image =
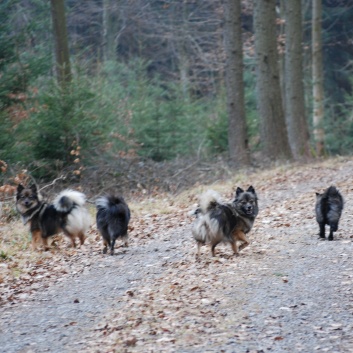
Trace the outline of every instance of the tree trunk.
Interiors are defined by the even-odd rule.
[[[190,69],[189,56],[188,56],[186,40],[188,37],[189,31],[188,26],[187,9],[186,2],[182,2],[181,7],[182,17],[182,21],[180,24],[179,32],[179,36],[176,36],[176,45],[179,65],[180,77],[180,81],[182,89],[184,99],[188,100],[190,95],[189,94],[190,87],[189,80],[189,73],[188,75]],[[173,22],[178,22],[177,19],[173,18]]]
[[[226,77],[227,101],[228,123],[228,141],[230,161],[233,166],[246,165],[250,163],[246,125],[244,93],[243,70],[242,32],[241,29],[241,0],[225,0],[224,4],[225,20],[225,28],[224,32],[226,56],[227,56],[225,73]]]
[[[284,159],[291,159],[291,154],[287,134],[284,115],[280,84],[276,31],[276,14],[275,10],[276,0],[262,0],[254,2],[255,51],[256,61],[257,83],[256,82],[258,113],[260,118],[260,130],[262,146],[265,157],[273,160]]]
[[[302,38],[302,26],[301,1],[288,1],[284,3],[285,9],[285,17],[286,21],[285,26],[286,41],[285,52],[285,95],[286,119],[289,142],[293,156],[297,161],[305,157],[310,157],[310,143],[309,130],[306,117],[305,106],[303,76]]]
[[[312,68],[313,90],[313,118],[314,136],[316,147],[316,152],[318,156],[322,156],[324,153],[324,138],[325,138],[323,126],[324,110],[324,100],[323,77],[322,48],[322,29],[321,25],[322,11],[322,5],[321,0],[313,0],[312,19]]]
[[[118,43],[117,42],[118,34],[119,22],[117,14],[117,5],[115,5],[118,1],[107,0],[103,0],[102,7],[103,5],[103,55],[104,61],[116,60],[117,56],[117,47]]]
[[[56,70],[58,82],[63,88],[67,83],[70,83],[72,79],[70,61],[68,42],[66,22],[65,9],[64,0],[51,0],[51,8],[53,27],[54,40],[55,44],[56,64]]]

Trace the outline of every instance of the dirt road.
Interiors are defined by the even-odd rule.
[[[38,286],[29,292],[22,288],[23,295],[17,294],[18,300],[9,301],[0,307],[0,352],[248,352],[353,352],[353,298],[352,294],[353,262],[352,198],[353,182],[353,160],[342,160],[307,166],[284,168],[247,176],[239,183],[243,186],[254,185],[259,197],[260,212],[251,236],[251,245],[237,257],[233,257],[229,245],[217,246],[217,256],[211,259],[208,247],[203,248],[201,260],[195,260],[195,245],[191,238],[190,225],[192,220],[184,209],[178,215],[178,225],[168,229],[156,226],[147,241],[132,240],[131,246],[124,252],[120,249],[115,256],[103,256],[96,247],[85,246],[80,257],[79,271],[75,271],[75,258],[71,259],[66,276],[55,275],[55,262],[52,278],[46,279],[46,287]],[[318,240],[318,228],[314,216],[315,191],[321,191],[333,183],[344,194],[345,206],[339,229],[333,242]],[[166,222],[165,218],[156,216],[155,224]],[[230,188],[225,195],[231,197]],[[82,254],[86,261],[82,264]]]

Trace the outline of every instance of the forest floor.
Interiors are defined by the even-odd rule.
[[[69,249],[65,240],[50,251],[34,254],[30,249],[28,240],[16,253],[7,256],[3,253],[0,262],[0,352],[200,352],[353,352],[353,218],[353,158],[339,158],[305,165],[287,165],[265,171],[242,173],[224,182],[206,187],[200,186],[175,197],[149,199],[132,206],[132,216],[129,248],[118,248],[114,256],[103,255],[99,237],[94,224],[85,245],[79,249]],[[197,195],[208,187],[217,190],[230,201],[237,186],[246,187],[253,185],[258,195],[260,212],[250,236],[251,244],[237,257],[232,256],[230,245],[222,244],[216,248],[216,257],[211,258],[209,247],[203,247],[200,259],[195,258],[196,246],[191,235],[192,218],[188,214],[197,201]],[[318,240],[318,227],[314,214],[315,192],[321,192],[330,185],[337,185],[346,200],[339,228],[333,242]],[[1,237],[17,239],[28,232],[18,220],[8,224],[0,224]]]

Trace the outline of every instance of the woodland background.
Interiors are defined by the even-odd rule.
[[[153,192],[154,188],[177,192],[187,183],[194,183],[201,178],[217,179],[234,168],[262,166],[274,161],[305,161],[322,156],[351,154],[353,142],[352,90],[353,2],[340,0],[287,1],[193,0],[133,0],[97,0],[71,1],[5,0],[0,3],[0,135],[1,185],[16,183],[27,175],[38,182],[47,182],[56,178],[69,183],[90,183],[90,190],[96,194],[114,188]]]
[[[201,0],[51,0],[1,0],[0,5],[0,321],[1,350],[8,352],[28,351],[143,352],[169,351],[256,352],[268,351],[333,352],[349,351],[352,346],[352,231],[351,204],[353,165],[352,157],[322,158],[327,156],[351,154],[353,140],[352,101],[352,38],[353,2],[334,0],[279,1]],[[16,184],[37,182],[49,201],[59,188],[67,187],[84,190],[90,203],[97,196],[111,190],[123,192],[132,211],[129,249],[120,248],[116,256],[102,256],[101,237],[93,223],[84,246],[78,249],[68,247],[65,238],[57,237],[50,252],[31,252],[28,226],[21,223],[14,207]],[[251,245],[235,260],[228,247],[219,247],[215,258],[209,259],[209,248],[203,249],[201,262],[196,261],[190,214],[206,184],[210,184],[230,201],[235,187],[253,184],[259,196],[260,212],[251,235]],[[315,194],[333,183],[340,189],[346,202],[336,242],[318,241],[314,212]]]

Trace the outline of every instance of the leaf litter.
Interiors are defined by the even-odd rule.
[[[90,327],[85,327],[85,337],[75,337],[65,330],[67,351],[71,351],[78,339],[82,352],[240,352],[283,351],[290,347],[294,351],[342,351],[352,343],[353,309],[351,302],[352,239],[350,193],[352,189],[353,160],[341,158],[314,164],[287,166],[248,175],[246,185],[254,185],[259,197],[260,212],[250,236],[251,245],[235,258],[226,244],[217,247],[216,257],[212,258],[208,247],[203,247],[200,260],[195,257],[196,247],[191,236],[190,226],[193,220],[188,214],[197,200],[197,195],[205,186],[190,190],[170,201],[169,206],[158,211],[158,200],[154,202],[156,210],[143,211],[140,205],[134,209],[130,231],[130,245],[128,249],[118,248],[116,257],[101,256],[101,242],[95,226],[91,227],[86,245],[78,249],[68,249],[66,241],[60,238],[50,252],[34,254],[29,249],[29,243],[0,264],[0,279],[1,307],[8,319],[2,323],[2,328],[8,329],[7,325],[22,325],[18,320],[12,321],[12,312],[20,318],[21,311],[26,312],[32,303],[46,307],[45,292],[51,293],[49,302],[53,301],[58,284],[68,293],[74,280],[84,280],[95,274],[97,268],[111,275],[113,283],[117,276],[126,278],[127,287],[106,294],[103,287],[89,289],[98,293],[90,299],[82,293],[72,293],[71,305],[97,307],[108,295],[119,306],[90,315]],[[315,191],[319,192],[331,184],[336,185],[345,197],[346,204],[335,242],[324,242],[317,239],[318,228],[314,214]],[[231,180],[212,187],[223,193],[224,199],[231,199],[237,184]],[[81,328],[80,320],[62,320],[60,327]],[[151,261],[145,264],[141,261],[134,263],[134,253],[143,257],[151,256]],[[18,221],[9,227],[25,234],[26,230]],[[57,340],[52,347],[60,351],[59,337],[51,335],[49,340]],[[12,346],[19,351],[20,343],[15,341]],[[125,272],[132,268],[132,275]]]

